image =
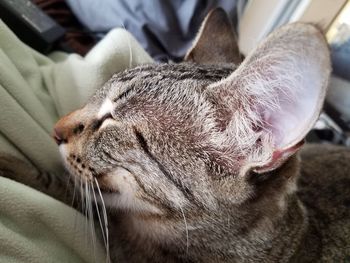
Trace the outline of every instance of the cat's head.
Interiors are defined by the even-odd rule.
[[[317,119],[323,103],[330,71],[329,50],[322,34],[314,25],[297,23],[282,27],[270,35],[237,66],[227,62],[238,62],[237,46],[227,18],[221,10],[215,10],[207,17],[193,47],[186,56],[188,63],[176,64],[156,64],[140,66],[115,75],[80,109],[62,118],[55,126],[55,136],[67,168],[77,177],[99,184],[107,205],[134,213],[168,214],[191,209],[209,210],[214,209],[222,202],[239,204],[257,196],[257,187],[278,180],[271,192],[283,192],[290,173],[297,173],[292,166],[290,172],[277,172],[301,146],[304,138]]]

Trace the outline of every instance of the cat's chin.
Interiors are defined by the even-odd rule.
[[[103,200],[102,200],[100,196],[96,200],[101,204],[106,206],[109,210],[113,210],[123,212],[134,214],[138,214],[151,215],[149,214],[157,215],[161,215],[163,214],[161,210],[154,206],[141,200],[136,199],[130,200],[126,199],[128,198],[116,192],[101,191],[102,196]]]
[[[100,176],[97,179],[98,185],[95,189],[96,193],[101,193],[103,200],[99,198],[99,202],[101,203],[103,202],[105,206],[111,209],[120,210],[130,212],[158,214],[158,215],[162,214],[161,210],[153,205],[138,198],[137,193],[138,185],[133,176],[129,171],[121,167],[117,167],[110,172]]]

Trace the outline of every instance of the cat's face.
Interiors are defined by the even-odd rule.
[[[212,135],[220,129],[215,123],[217,108],[205,92],[206,87],[228,76],[234,69],[233,65],[219,66],[195,66],[191,64],[163,65],[154,64],[139,67],[114,76],[109,82],[92,97],[85,107],[61,119],[56,127],[70,133],[65,142],[60,143],[60,150],[67,166],[71,172],[84,180],[97,180],[102,190],[107,205],[131,210],[164,213],[180,207],[188,206],[213,207],[216,202],[212,187],[214,165],[211,159],[212,143]]]
[[[296,24],[281,29],[266,40],[236,70],[233,64],[202,65],[191,63],[172,65],[151,65],[141,66],[116,75],[97,92],[84,107],[61,119],[55,127],[57,141],[67,168],[77,177],[100,185],[106,205],[136,213],[166,214],[185,209],[199,212],[213,210],[220,202],[241,203],[254,196],[256,189],[249,179],[252,170],[257,174],[265,174],[278,168],[299,148],[302,140],[317,118],[324,98],[329,72],[329,60],[327,46],[321,34],[312,25]],[[203,45],[201,35],[197,40],[196,46],[214,48],[215,60],[227,61],[225,53],[235,50],[234,43],[224,43],[224,52],[220,54],[220,43]],[[208,53],[203,61],[194,47],[187,56],[189,61],[210,63]],[[220,34],[220,30],[212,33],[215,40],[215,34]],[[205,24],[202,34],[207,31]],[[315,49],[320,53],[315,57]]]

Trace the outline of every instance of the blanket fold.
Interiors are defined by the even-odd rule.
[[[39,169],[57,174],[63,171],[57,147],[51,137],[51,130],[59,117],[83,105],[91,94],[115,73],[143,63],[151,63],[152,59],[148,55],[128,32],[122,29],[114,29],[84,57],[74,54],[67,54],[60,52],[55,52],[46,57],[33,50],[21,42],[0,19],[0,152],[12,155],[31,163]],[[53,262],[105,262],[105,250],[97,243],[93,249],[91,242],[92,238],[85,223],[86,219],[80,214],[64,204],[30,188],[0,176],[0,262],[38,262],[42,263]]]

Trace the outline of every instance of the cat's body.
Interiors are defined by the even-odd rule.
[[[297,195],[305,208],[308,222],[306,232],[300,242],[299,249],[294,257],[294,262],[350,262],[350,166],[349,162],[350,158],[350,152],[348,148],[329,145],[307,145],[301,152],[301,175],[298,182],[298,188]]]
[[[166,65],[145,65],[116,75],[99,90],[84,107],[64,117],[56,124],[54,137],[59,146],[66,167],[80,182],[101,191],[109,214],[110,255],[114,262],[328,262],[346,260],[349,252],[349,190],[350,152],[343,148],[308,149],[305,153],[301,167],[302,175],[299,181],[299,161],[296,153],[303,144],[303,139],[316,120],[324,100],[330,68],[328,49],[324,38],[314,26],[303,24],[287,26],[272,35],[237,67],[227,63],[235,57],[236,46],[219,37],[220,30],[213,32],[212,28],[226,21],[220,11],[213,11],[205,23],[214,25],[202,28],[203,35],[209,30],[220,42],[207,44],[207,37],[198,37],[195,48],[186,56],[189,63]],[[201,52],[210,49],[215,49],[201,57]],[[209,63],[212,55],[216,65]]]

